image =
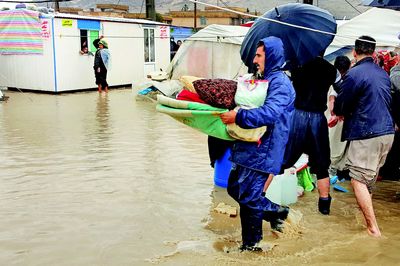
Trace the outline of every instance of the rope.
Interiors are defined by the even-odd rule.
[[[240,15],[246,16],[258,19],[262,19],[268,21],[291,27],[307,30],[315,32],[343,38],[354,40],[359,38],[359,36],[356,37],[354,36],[339,35],[334,33],[319,30],[310,28],[281,21],[251,14],[238,11],[222,7],[217,6],[212,4],[201,2],[197,0],[188,0],[188,1],[215,8],[228,12],[234,13]],[[388,43],[379,42],[380,46],[391,46],[400,47],[400,45],[386,44]],[[367,40],[363,40],[363,41],[372,43],[376,43],[378,46],[378,42],[369,41]]]

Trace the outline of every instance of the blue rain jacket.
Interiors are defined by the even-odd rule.
[[[390,91],[391,87],[390,79],[386,72],[374,63],[372,57],[368,57],[361,60],[352,68],[348,71],[338,89],[338,95],[335,102],[334,111],[336,115],[340,115],[345,117],[343,127],[342,136],[342,140],[355,140],[366,139],[390,134],[394,134],[394,124],[390,113],[391,99]]]
[[[264,42],[266,58],[264,74],[264,79],[269,80],[269,86],[267,96],[262,106],[254,109],[239,109],[234,122],[242,128],[255,128],[263,126],[267,126],[267,130],[261,139],[261,143],[236,141],[232,149],[232,153],[231,158],[232,162],[247,168],[265,173],[279,174],[282,163],[286,145],[288,140],[290,122],[294,109],[295,91],[289,79],[281,69],[285,62],[283,43],[279,38],[273,37],[268,37],[261,40]]]

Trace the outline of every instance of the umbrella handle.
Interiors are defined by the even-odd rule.
[[[277,14],[277,18],[280,18],[281,16],[279,12],[277,7],[275,7],[275,10]]]

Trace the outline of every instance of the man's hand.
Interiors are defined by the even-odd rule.
[[[331,116],[334,116],[335,115],[333,111],[334,107],[334,105],[336,97],[332,95],[329,96],[328,104],[328,108],[330,112]]]
[[[336,126],[337,122],[338,124],[339,119],[340,118],[335,115],[332,115],[328,121],[328,127],[331,127],[329,128]]]
[[[220,117],[223,123],[226,124],[231,124],[235,122],[235,120],[237,112],[233,110],[226,112],[220,115]]]
[[[331,127],[329,128],[336,126],[336,124],[340,121],[344,121],[344,117],[342,116],[340,116],[332,115],[328,121],[328,127]]]

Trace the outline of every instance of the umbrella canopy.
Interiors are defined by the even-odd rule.
[[[247,33],[241,47],[241,58],[250,71],[254,71],[255,69],[253,62],[258,42],[265,37],[274,36],[281,38],[284,45],[286,59],[288,68],[294,66],[301,65],[321,54],[329,45],[333,39],[334,35],[317,32],[281,24],[276,22],[258,18]],[[263,15],[264,18],[273,19],[284,23],[288,23],[321,31],[332,33],[336,33],[337,24],[333,16],[327,11],[312,5],[293,3],[279,6],[267,12]]]
[[[367,6],[378,7],[394,9],[400,9],[400,0],[363,0],[362,3]]]

